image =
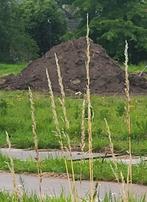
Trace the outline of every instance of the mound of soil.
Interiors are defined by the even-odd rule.
[[[60,92],[57,73],[54,53],[56,53],[58,57],[62,75],[64,87],[66,93],[85,92],[86,88],[86,72],[85,68],[86,54],[86,39],[82,37],[81,39],[69,41],[56,46],[51,49],[42,57],[34,61],[27,66],[19,75],[15,76],[10,76],[6,78],[4,82],[0,84],[0,88],[11,89],[28,89],[29,85],[32,89],[39,90],[47,90],[48,88],[46,75],[45,70],[48,69],[52,84],[53,89],[56,93]],[[118,64],[107,55],[105,51],[100,45],[96,44],[91,40],[90,52],[91,56],[90,69],[90,75],[91,83],[90,87],[92,93],[122,93],[124,88],[124,71],[120,68]],[[136,75],[130,75],[131,88],[132,92],[147,92],[147,81],[143,76],[143,78]]]

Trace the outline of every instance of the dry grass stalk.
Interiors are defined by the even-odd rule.
[[[82,109],[81,124],[81,142],[80,147],[82,152],[84,152],[85,144],[85,102],[86,104],[85,99],[85,95],[83,101],[82,105]],[[82,180],[82,170],[83,162],[85,161],[81,160],[80,161],[80,183]]]
[[[85,144],[85,105],[86,101],[85,100],[85,96],[84,96],[82,105],[82,109],[81,124],[81,141],[80,148],[82,152],[84,152]],[[80,161],[80,183],[82,180],[82,170],[83,162],[85,161],[81,160]]]
[[[128,195],[126,193],[126,188],[125,184],[126,186],[125,182],[124,177],[121,171],[120,174],[122,182],[122,202],[128,202],[129,198],[128,200]]]
[[[7,162],[6,163],[11,173],[13,180],[13,186],[14,192],[13,190],[14,194],[14,201],[18,201],[19,200],[17,187],[16,178],[14,166],[14,162],[11,156],[9,156],[10,162],[11,163]],[[11,144],[8,133],[7,132],[6,130],[6,141],[8,145],[9,151],[10,153],[11,145]]]
[[[81,146],[81,150],[83,153],[85,146],[85,98],[83,99],[82,108],[82,115],[81,128],[81,143],[80,148]]]
[[[41,162],[39,157],[38,142],[38,137],[36,131],[36,127],[35,112],[34,103],[33,99],[33,95],[30,86],[29,88],[29,97],[31,108],[32,125],[32,130],[34,145],[35,150],[36,154],[36,159],[35,157],[37,164],[37,169],[39,177],[39,187],[40,197],[41,201],[43,201],[42,196],[42,182],[43,178],[42,177]]]
[[[139,74],[139,76],[140,78],[145,71],[147,68],[147,64]]]
[[[48,70],[46,68],[46,73],[48,84],[50,96],[51,102],[51,106],[54,120],[57,133],[57,135],[59,138],[59,143],[62,151],[64,151],[64,146],[63,144],[61,132],[59,124],[58,116],[57,114],[55,102],[54,95],[52,88],[52,86]],[[76,191],[75,190],[75,185],[72,184],[73,181],[75,184],[75,179],[73,165],[73,161],[71,160],[72,176],[72,182],[70,182],[69,170],[68,167],[67,161],[68,160],[64,159],[65,166],[68,179],[69,184],[71,188],[70,190],[71,194],[71,198],[73,202],[77,202],[78,201],[76,196],[75,195]],[[67,139],[68,143],[68,148],[66,148],[67,151],[71,153],[71,149],[69,136],[68,135],[64,133],[64,132],[63,130],[64,135]],[[64,93],[62,94],[65,95]],[[64,91],[64,89],[62,90]]]
[[[125,93],[127,101],[126,112],[126,117],[128,132],[129,149],[130,162],[129,163],[128,167],[127,184],[132,183],[132,153],[131,136],[131,125],[130,108],[131,104],[130,91],[129,79],[128,70],[128,44],[126,40],[125,43],[125,49],[124,53],[125,57]]]
[[[61,149],[62,151],[63,149],[63,145],[61,133],[60,129],[59,122],[57,114],[55,101],[54,96],[53,89],[52,91],[52,86],[48,70],[46,68],[46,73],[48,84],[49,91],[51,102],[51,107],[53,115],[53,117],[55,124],[57,135],[59,138],[59,142]]]
[[[64,117],[64,121],[65,123],[66,129],[69,129],[69,122],[67,117],[67,113],[65,105],[65,95],[63,83],[61,73],[61,71],[58,58],[55,52],[55,59],[57,70],[58,78],[58,82],[60,87],[61,97],[60,101],[62,108]],[[76,191],[75,178],[74,167],[72,159],[70,161],[71,164],[72,178],[71,186],[72,190],[73,201],[76,202],[78,201],[77,190]],[[69,135],[64,133],[64,130],[63,132],[65,137],[66,137],[68,145],[67,152],[71,153],[70,154],[70,156],[72,156],[71,145]]]
[[[61,71],[58,58],[55,52],[55,59],[57,70],[58,78],[58,82],[60,87],[61,97],[60,101],[62,108],[64,117],[64,121],[65,123],[66,129],[69,129],[69,122],[67,117],[67,113],[65,105],[65,95],[63,83],[61,73]],[[74,202],[78,202],[78,196],[75,183],[75,177],[74,168],[73,161],[71,158],[70,162],[71,162],[72,179],[71,185],[72,191],[72,198]],[[66,137],[68,145],[67,151],[71,154],[69,155],[72,156],[71,145],[69,135],[64,133],[64,130],[63,132],[65,137]]]
[[[97,198],[99,202],[98,196],[99,196],[98,192],[99,184],[97,181],[94,188],[93,197],[93,201],[97,201]]]
[[[55,58],[57,70],[58,76],[58,80],[60,88],[61,96],[61,101],[62,107],[64,118],[66,128],[69,129],[69,121],[68,121],[66,109],[65,104],[65,95],[63,83],[61,73],[61,71],[58,58],[55,52]]]
[[[105,122],[108,135],[109,139],[110,146],[110,150],[112,155],[112,157],[114,168],[111,164],[111,168],[114,175],[118,183],[119,181],[119,177],[117,171],[118,171],[117,162],[114,152],[114,148],[111,137],[111,133],[110,128],[108,124],[106,117],[104,120]]]
[[[75,178],[74,165],[72,158],[72,150],[69,136],[70,135],[66,134],[65,135],[67,139],[68,147],[66,147],[66,151],[70,153],[70,157],[71,157],[70,161],[71,167],[71,172],[72,176],[71,174],[72,179],[71,184],[72,196],[73,202],[78,202],[79,200],[77,191],[76,186]]]
[[[93,202],[93,166],[92,149],[92,125],[91,108],[91,104],[90,87],[90,46],[89,31],[90,33],[89,24],[89,17],[87,13],[87,30],[86,41],[87,45],[86,56],[87,60],[86,61],[86,74],[87,82],[86,95],[88,107],[88,144],[89,150],[88,148],[89,154],[89,167],[90,183],[90,202]]]
[[[35,115],[35,111],[33,97],[32,92],[30,86],[29,89],[29,97],[31,109],[31,113],[32,123],[32,131],[34,144],[36,155],[36,160],[39,159],[38,143],[38,139],[36,131],[36,124]]]
[[[113,142],[112,141],[110,128],[106,118],[104,119],[105,121],[106,127],[109,139],[110,145],[110,150],[112,155],[113,165],[110,163],[110,166],[113,173],[118,183],[120,182],[118,173],[117,159],[116,158],[114,152]],[[122,172],[119,173],[120,174],[122,186],[122,196],[123,202],[128,202],[128,201],[125,189],[125,184],[124,177]],[[114,164],[114,168],[113,166]]]
[[[69,185],[70,189],[70,194],[72,202],[76,202],[74,200],[74,196],[72,190],[72,184],[70,180],[69,169],[68,168],[67,161],[65,158],[64,161],[66,172]]]

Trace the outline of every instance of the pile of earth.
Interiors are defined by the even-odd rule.
[[[86,79],[85,60],[86,62],[86,40],[83,36],[82,38],[65,42],[53,47],[42,57],[30,63],[19,75],[15,76],[9,76],[6,78],[4,78],[0,85],[0,88],[11,89],[28,89],[28,86],[35,90],[47,90],[48,86],[46,74],[46,68],[48,69],[50,77],[52,83],[53,91],[57,93],[60,92],[56,67],[55,58],[55,52],[58,57],[65,90],[66,93],[85,92],[87,80]],[[124,71],[120,68],[118,64],[108,56],[103,48],[99,45],[94,43],[90,39],[90,53],[91,57],[90,68],[90,78],[91,82],[90,87],[92,93],[122,93],[124,90]],[[137,75],[130,75],[130,81],[131,91],[137,93],[141,92],[146,93],[147,91],[147,81],[145,77],[140,77]]]

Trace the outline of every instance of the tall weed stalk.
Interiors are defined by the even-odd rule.
[[[130,109],[131,105],[130,88],[129,80],[128,67],[128,43],[129,42],[125,41],[125,49],[124,53],[125,57],[125,87],[126,103],[126,118],[128,133],[128,149],[130,161],[128,167],[128,173],[127,180],[127,184],[131,183],[132,185],[132,152],[131,135],[131,122]]]
[[[85,100],[85,96],[84,96],[82,105],[82,109],[81,122],[81,142],[80,146],[81,152],[84,152],[85,144],[85,102],[86,104]],[[82,169],[84,160],[82,158],[80,161],[80,183],[82,180]]]
[[[61,96],[61,100],[60,100],[62,107],[64,117],[64,121],[65,123],[66,129],[69,129],[69,121],[67,117],[67,114],[65,104],[65,95],[63,83],[61,73],[61,71],[58,58],[56,52],[55,54],[55,58],[57,70],[58,76],[58,81],[60,88]]]
[[[66,134],[64,130],[61,131],[59,123],[59,121],[56,108],[54,94],[52,88],[52,86],[49,73],[47,69],[46,68],[46,73],[48,84],[50,96],[51,101],[52,111],[56,128],[57,132],[57,136],[59,136],[59,141],[62,152],[64,152],[64,148],[65,149],[71,154],[71,148],[70,139],[68,135],[69,134]],[[72,158],[71,161],[72,177],[72,181],[70,180],[68,164],[66,158],[64,160],[67,176],[70,188],[71,188],[70,190],[71,198],[72,202],[78,202],[78,198],[75,183],[75,179],[74,168]],[[69,128],[69,124],[66,113],[65,100],[65,94],[63,85],[62,80],[61,72],[60,67],[58,61],[57,55],[55,54],[56,65],[58,74],[58,79],[61,92],[62,99],[61,102],[63,113],[64,118],[66,126],[66,128]],[[65,138],[66,137],[68,145],[67,147],[64,146],[63,141],[62,134]]]
[[[41,201],[43,201],[42,196],[42,183],[43,179],[42,176],[41,161],[39,156],[38,143],[38,138],[36,130],[36,126],[35,113],[34,103],[33,96],[30,86],[29,88],[29,97],[31,108],[32,125],[32,132],[34,144],[35,151],[36,153],[36,157],[35,159],[37,163],[37,169],[39,177],[39,187],[40,197]]]
[[[6,162],[7,165],[9,169],[12,176],[13,181],[12,179],[13,185],[13,192],[14,194],[12,198],[12,202],[15,201],[13,202],[19,201],[19,197],[18,196],[19,194],[17,188],[16,177],[15,173],[14,162],[11,156],[9,156],[10,162]],[[9,151],[10,153],[11,147],[11,143],[7,130],[6,132],[6,141],[8,145]]]
[[[58,81],[60,88],[61,97],[60,102],[62,107],[63,115],[65,126],[66,129],[69,129],[69,122],[67,117],[67,113],[65,103],[65,93],[63,83],[61,72],[61,68],[60,67],[58,58],[56,52],[55,54],[55,59],[57,71],[58,77]],[[66,151],[70,153],[70,158],[71,156],[70,162],[71,166],[72,176],[71,186],[73,198],[74,202],[78,202],[78,196],[76,188],[75,179],[74,166],[72,158],[72,153],[70,139],[68,133],[64,131],[64,129],[62,130],[65,137],[66,137],[67,143]],[[65,162],[66,164],[68,163],[66,162]]]
[[[91,61],[90,54],[90,40],[89,35],[90,31],[89,26],[89,17],[87,13],[87,28],[86,41],[87,45],[86,56],[86,76],[87,80],[86,97],[87,101],[88,115],[88,144],[89,160],[89,169],[90,185],[90,202],[93,202],[93,166],[92,149],[92,125],[91,108],[91,103],[90,86],[90,59]]]

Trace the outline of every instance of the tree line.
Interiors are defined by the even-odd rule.
[[[67,40],[77,38],[86,34],[86,15],[89,14],[90,37],[97,43],[101,44],[106,50],[110,56],[119,61],[123,61],[124,42],[128,39],[129,47],[129,55],[131,63],[137,63],[147,60],[147,0],[4,0],[0,0],[0,62],[21,62],[31,60],[42,55],[53,46]],[[74,32],[70,32],[67,28],[67,23],[65,14],[61,8],[65,3],[75,9],[75,21],[80,19],[80,22],[77,28]]]

